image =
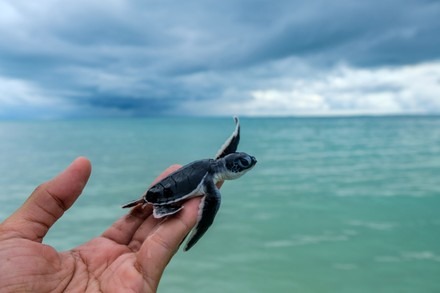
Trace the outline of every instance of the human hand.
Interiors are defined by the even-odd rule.
[[[192,199],[185,203],[185,208],[175,216],[159,220],[152,217],[152,207],[136,207],[128,214],[118,220],[100,236],[84,244],[66,252],[58,252],[52,247],[42,243],[43,238],[51,227],[78,198],[86,184],[91,172],[90,162],[84,158],[78,158],[65,170],[55,178],[39,186],[21,207],[0,225],[0,292],[62,292],[66,291],[83,292],[155,292],[164,269],[196,222],[199,199]],[[156,180],[156,182],[181,166],[173,165],[162,173]]]

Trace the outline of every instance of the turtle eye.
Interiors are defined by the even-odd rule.
[[[243,167],[245,168],[250,166],[252,162],[251,161],[250,157],[246,156],[247,157],[241,158],[239,159],[240,163],[242,166]]]

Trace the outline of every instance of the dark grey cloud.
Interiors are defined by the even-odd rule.
[[[314,61],[323,65],[338,62],[344,62],[358,66],[379,66],[384,65],[407,64],[429,60],[438,59],[440,55],[438,48],[440,38],[434,33],[440,29],[440,23],[438,16],[440,12],[440,2],[424,1],[334,1],[309,4],[286,17],[284,24],[273,30],[254,51],[255,62],[284,58],[291,56],[296,56]]]
[[[156,116],[168,111],[173,108],[173,101],[169,99],[146,99],[136,98],[124,96],[96,95],[92,95],[80,104],[89,106],[93,109],[100,111],[106,112],[114,110],[125,112],[127,112],[132,116]]]
[[[249,92],[262,87],[283,87],[281,80],[325,74],[340,63],[362,69],[436,62],[440,59],[440,17],[440,1],[434,1],[275,1],[129,1],[78,1],[62,3],[46,0],[41,0],[36,4],[19,0],[0,3],[0,77],[6,87],[18,80],[23,87],[38,92],[38,97],[56,97],[65,101],[66,107],[62,115],[74,115],[75,109],[88,108],[90,115],[116,112],[131,115],[169,114],[187,101],[202,104],[208,100],[250,99]],[[1,91],[0,106],[15,95],[17,86]]]

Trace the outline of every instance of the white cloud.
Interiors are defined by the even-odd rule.
[[[247,99],[233,98],[239,96],[237,92],[233,95],[225,94],[221,100],[213,101],[187,103],[186,110],[206,108],[205,114],[274,115],[346,115],[369,114],[427,114],[440,112],[440,62],[432,62],[417,65],[368,69],[358,69],[344,65],[340,65],[324,74],[309,75],[304,78],[296,76],[279,76],[278,81],[273,80],[254,82],[262,85],[246,93],[241,91],[241,95],[247,95]]]
[[[285,92],[274,90],[264,90],[260,91],[255,91],[251,93],[253,100],[247,104],[251,115],[254,114],[259,114],[260,109],[270,110],[270,111],[279,115],[288,115],[293,112],[302,113],[306,113],[310,111],[327,111],[329,106],[327,105],[323,96],[313,93],[302,92],[297,90],[293,90],[289,92]]]
[[[44,90],[32,83],[24,80],[9,78],[0,76],[0,117],[5,116],[19,117],[24,115],[32,117],[49,118],[60,117],[70,109],[70,105],[63,99],[54,95],[54,94]]]
[[[29,82],[17,79],[7,78],[0,76],[0,106],[11,106],[30,105],[41,106],[46,105],[52,103],[49,98],[44,95],[39,88]]]

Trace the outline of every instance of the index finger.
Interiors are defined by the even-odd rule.
[[[147,237],[138,253],[138,262],[142,268],[142,271],[146,280],[159,280],[166,266],[179,247],[186,236],[195,225],[197,220],[198,210],[200,203],[200,198],[193,198],[184,203],[184,208],[177,214],[167,218],[160,224],[156,230]]]

